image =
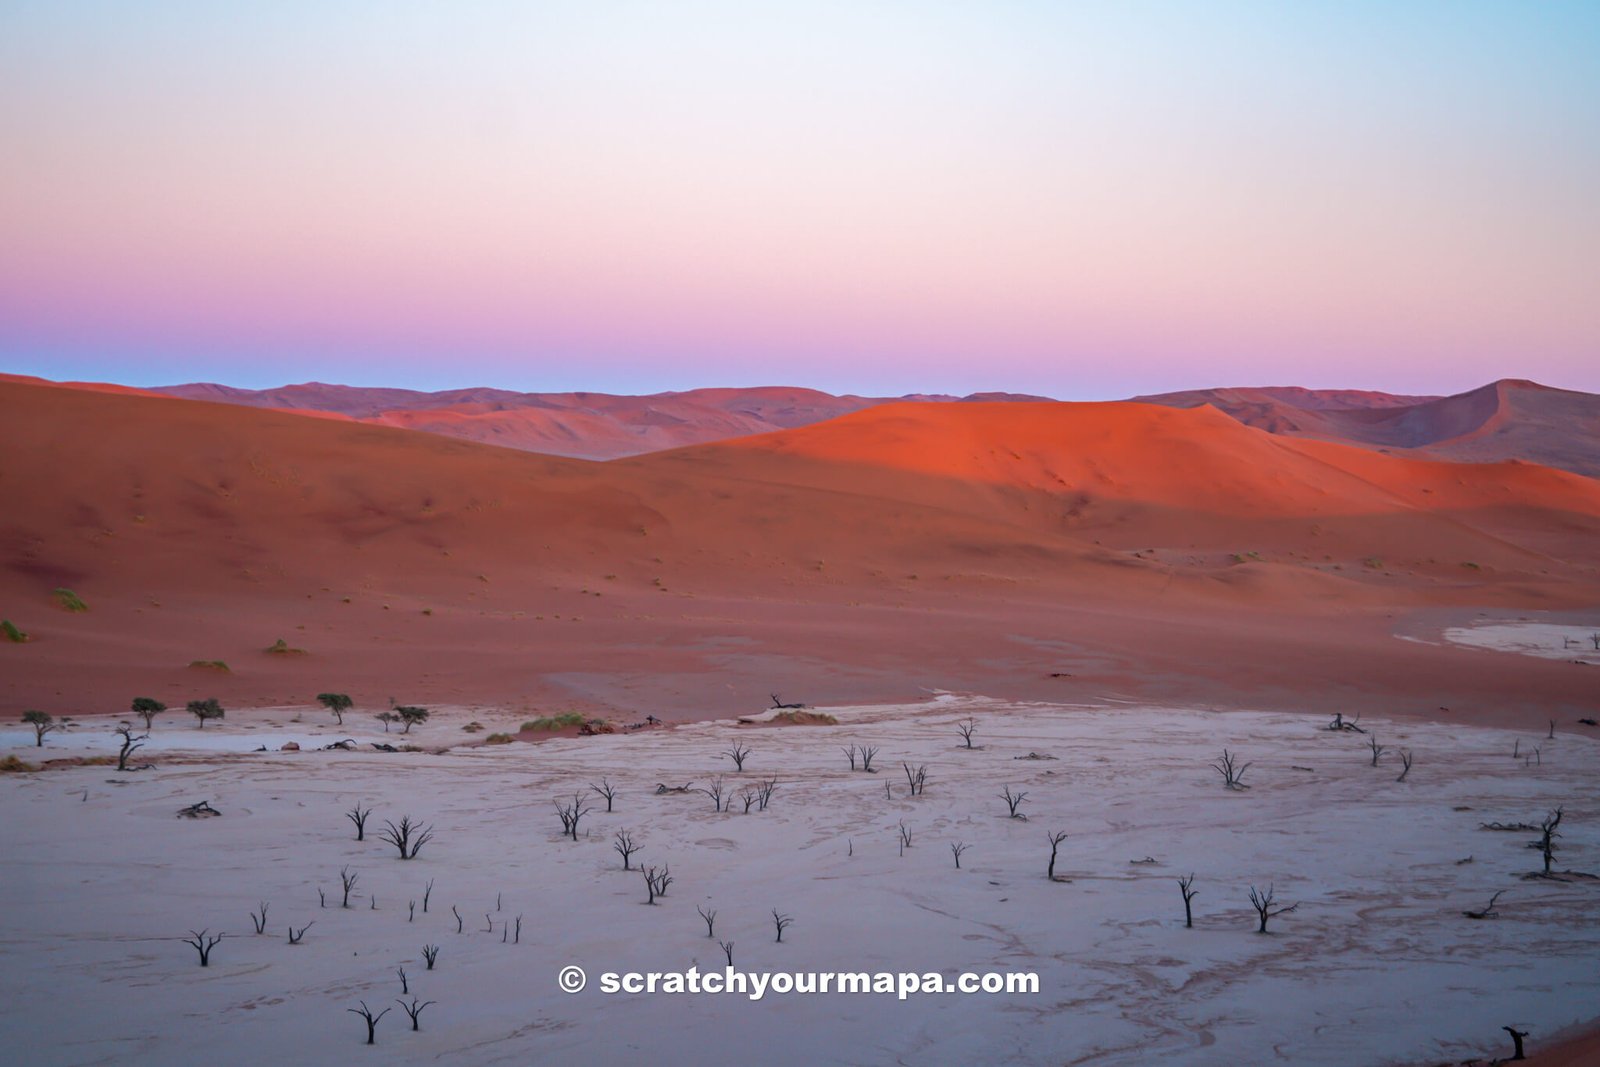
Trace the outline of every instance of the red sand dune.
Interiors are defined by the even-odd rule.
[[[315,414],[325,413],[519,449],[576,458],[608,459],[810,424],[887,401],[882,398],[842,396],[793,387],[713,388],[639,396],[592,393],[522,393],[485,387],[433,392],[306,383],[265,390],[244,390],[208,383],[157,388],[164,395]],[[1034,398],[1003,394],[982,394],[969,399],[993,401]],[[924,401],[954,401],[950,396],[916,396],[901,399]]]
[[[1453,397],[1418,397],[1280,388],[1198,390],[1139,398],[1146,401],[1180,407],[1213,406],[1245,424],[1277,434],[1324,439],[1388,449],[1404,449],[1439,458],[1476,462],[1521,459],[1600,478],[1600,396],[1551,388],[1524,380],[1503,380]]]
[[[1527,464],[1450,465],[1268,435],[1214,412],[1134,404],[906,404],[879,406],[814,426],[601,464],[550,457],[376,426],[174,399],[84,391],[12,380],[0,384],[9,442],[0,477],[0,612],[36,639],[0,647],[0,703],[72,712],[115,710],[140,693],[172,701],[213,694],[234,703],[299,703],[333,686],[375,705],[389,698],[721,715],[763,704],[772,689],[807,701],[913,699],[934,687],[1083,701],[1111,696],[1195,704],[1405,711],[1508,720],[1591,705],[1593,681],[1573,665],[1395,641],[1391,629],[1416,614],[1583,608],[1600,593],[1600,483]],[[69,614],[50,595],[58,585],[76,590],[91,610]],[[262,651],[280,636],[308,655],[276,658]],[[189,669],[191,660],[227,660],[227,676]]]

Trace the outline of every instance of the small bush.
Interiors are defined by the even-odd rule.
[[[463,726],[462,731],[472,733],[480,732],[485,729],[481,723],[474,721]]]
[[[20,759],[13,754],[0,759],[0,773],[17,773],[38,771],[37,767]]]
[[[1379,557],[1368,557],[1362,560],[1362,565],[1370,569],[1381,570],[1384,568],[1384,561]]]
[[[838,720],[834,715],[824,712],[788,710],[779,712],[772,717],[771,722],[792,725],[838,725]]]
[[[569,712],[558,715],[531,720],[524,723],[521,728],[522,732],[529,732],[552,731],[561,729],[581,726],[584,721],[583,714],[576,712]]]
[[[1477,571],[1482,569],[1478,563],[1469,561],[1465,561],[1461,563],[1461,567],[1472,570]]]
[[[195,660],[190,662],[189,667],[196,669],[214,670],[223,673],[231,673],[231,669],[225,661],[217,660]]]
[[[273,645],[267,647],[264,651],[269,654],[285,656],[298,655],[304,655],[306,650],[290,647],[284,639],[278,638]]]
[[[512,743],[514,739],[513,735],[502,733],[494,733],[485,738],[485,744],[494,745],[499,745]]]
[[[18,643],[27,643],[30,639],[29,634],[20,630],[16,625],[9,620],[0,620],[0,636],[9,642]]]
[[[53,595],[64,610],[75,613],[88,611],[86,603],[72,590],[64,587],[59,587],[53,590]]]

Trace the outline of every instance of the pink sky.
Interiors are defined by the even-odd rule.
[[[0,144],[0,369],[145,384],[197,378],[257,386],[311,378],[430,387],[473,384],[622,391],[781,381],[855,392],[1017,390],[1084,398],[1199,385],[1289,383],[1445,393],[1509,375],[1600,391],[1600,299],[1600,74],[1585,47],[1600,29],[1594,10],[1444,5],[1196,9],[1187,5],[761,5],[498,5],[485,2],[393,15],[359,7],[295,6],[240,17],[181,3],[153,13],[48,5],[0,14]]]

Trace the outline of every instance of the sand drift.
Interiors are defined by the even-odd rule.
[[[1532,1031],[1530,1046],[1587,1015],[1600,988],[1599,882],[1524,879],[1542,866],[1530,832],[1485,830],[1482,823],[1533,823],[1564,806],[1555,870],[1600,870],[1600,745],[1578,725],[1559,724],[1554,738],[1453,725],[1360,721],[1369,734],[1327,731],[1324,717],[1128,708],[1091,709],[946,697],[923,706],[831,709],[840,725],[776,728],[715,722],[655,732],[421,753],[358,751],[278,753],[280,741],[346,731],[230,720],[201,730],[158,720],[157,768],[120,776],[103,765],[1,777],[7,906],[0,916],[3,1045],[28,1063],[320,1062],[355,1054],[367,1031],[351,1007],[395,1008],[375,1029],[385,1062],[735,1062],[1213,1064],[1426,1062],[1508,1051],[1502,1024]],[[700,997],[560,991],[561,968],[643,972],[722,968],[727,940],[739,969],[765,971],[1036,971],[1038,995]],[[613,835],[626,829],[641,847],[631,864],[671,868],[671,889],[651,907],[642,875],[622,868]],[[409,862],[373,833],[405,815],[434,827],[434,838]],[[1270,887],[1290,911],[1260,934],[1248,894]],[[1209,766],[1225,747],[1250,766],[1236,792]],[[407,741],[435,747],[460,729],[440,713]],[[397,1004],[403,967],[411,997],[430,1002],[416,1032]],[[563,836],[555,802],[587,802],[575,839]],[[743,813],[742,790],[776,778],[768,806]],[[843,748],[876,746],[875,773],[851,770]],[[185,936],[225,933],[204,969]],[[1177,878],[1194,873],[1194,928],[1186,929]],[[344,813],[358,804],[375,809],[361,843]],[[223,814],[187,820],[174,813],[204,799]],[[926,770],[922,794],[912,797],[902,763]],[[1062,831],[1055,882],[1046,878],[1051,835]],[[707,794],[719,777],[733,811],[718,812]],[[1499,891],[1495,922],[1466,919]],[[269,753],[218,753],[222,738]],[[270,910],[260,936],[248,915],[264,901]],[[1001,793],[1027,792],[1013,819]],[[771,911],[793,918],[777,944]],[[722,753],[748,747],[742,773]],[[358,877],[342,908],[341,870]],[[614,811],[589,785],[614,786]],[[696,909],[716,910],[715,939]],[[956,727],[975,719],[971,750]],[[1388,749],[1372,767],[1371,736]],[[1400,782],[1402,747],[1415,759]]]

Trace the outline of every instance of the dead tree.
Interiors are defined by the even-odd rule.
[[[1371,752],[1371,766],[1376,768],[1382,754],[1388,750],[1387,747],[1380,744],[1376,735],[1369,738],[1369,748]]]
[[[326,901],[325,892],[322,887],[319,886],[317,890],[319,897],[319,908],[326,908]]]
[[[591,790],[605,798],[607,805],[606,811],[610,814],[613,810],[613,803],[615,794],[615,790],[608,780],[603,779],[600,785],[590,784]]]
[[[961,866],[961,856],[967,846],[961,842],[953,842],[950,846],[954,858],[955,868],[959,870]]]
[[[741,743],[735,743],[732,747],[722,753],[725,758],[729,758],[735,763],[736,771],[742,772],[745,759],[751,754],[751,749]]]
[[[878,751],[878,746],[870,746],[862,745],[859,750],[859,754],[861,758],[861,770],[866,773],[875,773],[872,766],[872,761]]]
[[[457,922],[458,930],[458,935],[463,933],[464,926],[464,922],[463,918],[460,914],[455,905],[451,905],[451,911]]]
[[[761,781],[758,790],[758,811],[765,811],[777,784],[775,777]]]
[[[408,922],[414,922],[415,911],[416,907],[416,902],[413,900],[408,902]]]
[[[1271,884],[1264,894],[1260,892],[1252,885],[1250,889],[1250,900],[1259,917],[1258,933],[1264,934],[1268,932],[1267,926],[1270,919],[1296,909],[1298,904],[1274,908],[1275,889]]]
[[[849,761],[850,769],[853,773],[857,768],[857,747],[853,744],[847,747],[841,747],[841,751],[845,753]]]
[[[419,1031],[419,1017],[423,1009],[435,1003],[434,1001],[419,1002],[414,997],[409,1004],[402,1000],[397,1000],[409,1017],[412,1023],[412,1031]]]
[[[1511,1026],[1502,1027],[1512,1038],[1514,1045],[1514,1053],[1510,1060],[1525,1060],[1523,1044],[1523,1039],[1530,1034],[1526,1031],[1520,1031]]]
[[[560,801],[553,801],[562,825],[562,834],[576,843],[580,820],[588,811],[581,793],[574,793],[571,804],[565,804]]]
[[[1549,729],[1547,735],[1547,739],[1553,739],[1556,722],[1556,719],[1549,719]]]
[[[924,789],[926,777],[926,765],[921,765],[913,771],[909,764],[903,762],[902,767],[907,778],[911,797],[921,795]]]
[[[975,730],[976,724],[975,719],[970,718],[957,724],[957,730],[963,738],[966,749],[973,749],[972,737]]]
[[[699,790],[713,800],[715,809],[719,813],[724,810],[724,794],[725,784],[723,779],[720,775],[711,781],[710,787]]]
[[[913,834],[903,821],[899,821],[898,830],[901,854],[907,848],[911,847]]]
[[[199,955],[199,963],[201,967],[208,967],[210,954],[213,948],[224,938],[225,934],[219,934],[208,938],[208,929],[197,932],[190,930],[191,937],[182,939],[185,943],[196,949]]]
[[[433,970],[439,953],[439,946],[435,945],[425,945],[422,950],[422,954],[425,960],[427,970]]]
[[[314,923],[314,921],[307,924],[298,931],[293,928],[292,925],[288,927],[288,943],[291,945],[296,945],[300,943],[305,934]]]
[[[358,873],[349,871],[348,867],[341,867],[340,878],[343,889],[342,908],[349,908],[350,893],[358,881],[359,877]]]
[[[365,828],[367,820],[371,813],[371,807],[363,808],[359,803],[349,811],[345,813],[347,818],[351,820],[357,831],[356,841],[364,841]]]
[[[385,819],[385,829],[378,832],[378,837],[397,848],[401,860],[410,860],[415,858],[422,848],[433,836],[434,831],[431,826],[425,827],[410,820],[408,815],[397,825]]]
[[[714,909],[708,909],[698,905],[696,909],[707,926],[707,934],[708,938],[714,938],[714,925],[717,913]]]
[[[1541,852],[1543,860],[1543,873],[1548,876],[1551,872],[1551,868],[1555,849],[1554,838],[1561,836],[1557,831],[1563,815],[1563,809],[1558,807],[1541,822],[1539,828],[1541,836],[1538,846]]]
[[[375,1044],[375,1033],[378,1022],[393,1009],[387,1008],[375,1016],[362,1000],[360,1008],[348,1008],[348,1012],[360,1015],[366,1023],[368,1036],[366,1043],[370,1045]]]
[[[747,786],[741,790],[739,795],[743,805],[743,813],[748,814],[759,798],[759,794],[755,788],[751,786]]]
[[[255,928],[255,932],[258,936],[264,933],[267,918],[268,906],[267,902],[258,902],[258,908],[256,912],[251,913],[250,918]]]
[[[148,739],[148,734],[134,736],[131,727],[128,723],[122,723],[114,732],[122,739],[118,757],[117,770],[121,772],[128,771],[127,760]]]
[[[1027,818],[1018,811],[1028,794],[1023,790],[1013,794],[1009,786],[1006,786],[1001,796],[1007,805],[1010,819],[1023,819]]]
[[[793,922],[792,917],[782,913],[775,909],[772,912],[775,925],[776,935],[776,942],[781,944],[784,932]]]
[[[777,693],[770,694],[773,704],[773,709],[778,710],[797,710],[806,708],[805,703],[786,703],[781,701]]]
[[[1499,915],[1496,908],[1497,899],[1506,891],[1500,890],[1493,894],[1485,908],[1478,911],[1466,910],[1462,913],[1465,917],[1476,920],[1498,919]]]
[[[1356,720],[1348,723],[1344,721],[1342,713],[1336,713],[1334,720],[1327,727],[1329,731],[1366,733],[1366,731],[1357,724],[1360,717],[1358,713]]]
[[[422,905],[424,913],[428,913],[431,893],[434,883],[433,879],[430,878],[425,888],[425,892],[422,901]]]
[[[1225,787],[1230,790],[1246,790],[1251,787],[1242,783],[1243,775],[1253,763],[1237,765],[1235,756],[1225,749],[1219,760],[1211,765],[1225,779]]]
[[[614,835],[614,850],[623,858],[625,871],[631,869],[631,856],[642,849],[642,845],[636,843],[628,829],[618,830]]]
[[[673,880],[670,875],[668,866],[664,865],[659,871],[656,867],[643,868],[642,873],[647,886],[648,899],[645,903],[653,905],[657,902],[657,898],[665,896],[667,888]]]
[[[1411,750],[1402,748],[1399,752],[1403,768],[1402,773],[1398,776],[1397,781],[1404,781],[1412,766],[1413,760],[1413,754]]]
[[[519,913],[514,919],[513,931],[514,929],[513,944],[520,944],[520,933],[523,916]]]
[[[1064,831],[1057,831],[1046,835],[1051,847],[1050,856],[1047,868],[1047,878],[1052,881],[1056,880],[1055,870],[1058,854],[1059,845],[1070,835]]]
[[[1186,877],[1180,877],[1178,881],[1182,895],[1185,909],[1185,928],[1192,928],[1192,900],[1199,892],[1192,888],[1195,877],[1192,873]]]
[[[733,954],[734,942],[731,941],[725,942],[719,940],[718,943],[725,955],[729,967],[733,966]]]

